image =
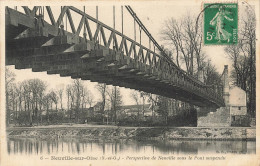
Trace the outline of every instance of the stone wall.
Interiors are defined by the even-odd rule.
[[[200,127],[227,127],[231,125],[230,114],[230,108],[228,107],[222,107],[213,112],[213,111],[211,112],[207,111],[208,108],[200,108],[197,112],[197,126]],[[206,110],[208,113],[205,114]]]
[[[68,138],[79,138],[93,140],[101,139],[105,140],[124,139],[139,139],[150,140],[177,139],[195,139],[218,140],[256,140],[256,128],[246,127],[248,128],[242,127],[239,128],[235,127],[206,127],[202,128],[192,127],[186,127],[164,128],[148,128],[126,127],[86,127],[82,128],[74,127],[70,127],[62,128],[15,128],[7,130],[7,136],[10,138],[30,138],[45,139]]]

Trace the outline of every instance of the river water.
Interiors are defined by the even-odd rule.
[[[54,155],[59,154],[84,155],[89,154],[108,155],[133,154],[139,155],[143,154],[162,155],[168,155],[177,154],[175,155],[192,154],[196,155],[199,154],[207,154],[211,153],[226,154],[256,154],[256,141],[207,141],[202,141],[170,140],[152,141],[122,140],[86,140],[77,138],[69,139],[60,139],[44,140],[32,138],[7,138],[7,150],[10,155],[14,155],[18,154],[25,155]]]

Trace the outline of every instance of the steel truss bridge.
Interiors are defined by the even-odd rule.
[[[23,5],[23,12],[7,7],[5,11],[6,49],[6,65],[15,65],[15,69],[24,69],[31,68],[33,72],[38,72],[47,71],[47,74],[58,74],[62,77],[70,76],[74,79],[79,78],[83,80],[90,80],[94,82],[104,83],[138,90],[168,97],[187,102],[200,107],[219,107],[224,106],[223,94],[222,89],[215,86],[208,86],[188,74],[176,66],[163,51],[130,7],[125,6],[134,19],[161,53],[159,54],[153,50],[148,48],[123,34],[123,27],[121,32],[116,30],[99,21],[98,16],[95,18],[89,15],[83,10],[70,6],[63,6],[60,11],[58,19],[55,20],[52,8],[48,6],[41,7],[37,6],[30,8]],[[80,21],[76,28],[72,12],[77,13]],[[68,20],[71,32],[67,31],[64,27],[64,19]],[[94,22],[96,26],[91,28],[90,22]],[[50,24],[44,19],[49,16]],[[106,35],[105,31],[109,32],[109,36]]]

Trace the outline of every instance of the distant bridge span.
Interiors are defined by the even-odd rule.
[[[98,19],[92,17],[83,11],[71,6],[62,6],[58,19],[55,20],[50,6],[40,7],[36,6],[31,9],[27,7],[23,7],[24,13],[8,7],[7,6],[5,11],[6,23],[6,65],[15,65],[15,69],[21,69],[32,68],[32,72],[38,72],[47,71],[48,74],[60,74],[61,77],[66,76],[103,83],[139,90],[176,99],[203,107],[220,107],[225,105],[224,103],[222,89],[212,86],[207,86],[182,70],[163,56],[133,40],[116,30],[99,21]],[[71,12],[77,13],[81,19],[76,30]],[[65,14],[70,26],[71,32],[65,30],[64,24]],[[46,9],[45,13],[49,18],[51,23],[44,21],[44,9]],[[89,21],[96,23],[95,29],[91,28]],[[109,36],[104,32],[109,32]]]

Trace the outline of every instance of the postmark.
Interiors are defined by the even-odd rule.
[[[203,4],[204,12],[204,44],[207,45],[225,45],[236,44],[238,40],[238,4],[236,3],[205,3]]]

